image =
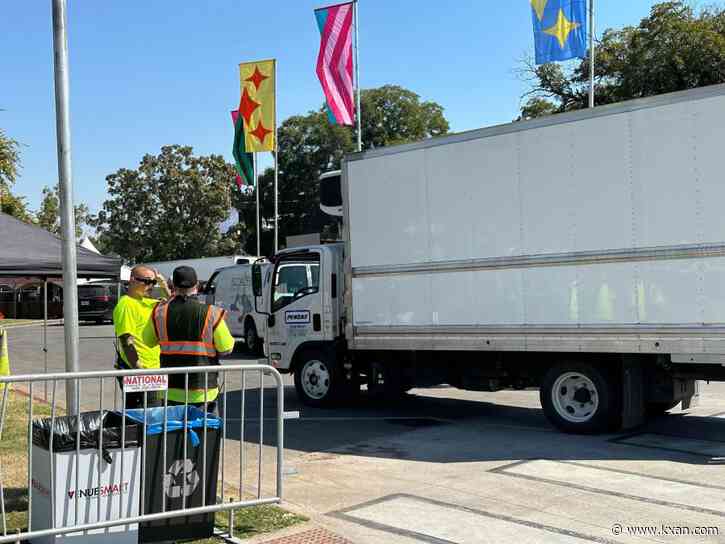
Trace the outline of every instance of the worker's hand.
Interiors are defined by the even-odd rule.
[[[162,287],[167,285],[167,283],[165,279],[162,274],[160,274],[158,270],[154,269],[155,277],[156,280],[158,285]]]
[[[158,270],[154,270],[155,274],[155,278],[159,287],[164,294],[167,298],[171,296],[170,290],[166,281],[162,274],[159,273]]]

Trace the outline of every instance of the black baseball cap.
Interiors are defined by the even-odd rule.
[[[196,286],[198,281],[194,268],[187,266],[180,266],[173,270],[173,276],[172,280],[175,287],[186,288],[190,288]]]

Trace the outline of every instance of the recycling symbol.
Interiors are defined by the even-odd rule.
[[[190,497],[199,485],[200,477],[196,469],[194,463],[189,459],[184,460],[178,460],[173,463],[165,475],[163,485],[166,496],[172,499],[177,499],[183,497]],[[186,473],[186,482],[183,482],[184,478],[184,473]]]

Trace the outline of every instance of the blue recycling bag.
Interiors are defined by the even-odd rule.
[[[193,448],[197,447],[200,442],[198,435],[194,430],[204,427],[205,416],[204,411],[194,406],[182,406],[158,407],[145,409],[135,409],[125,410],[126,417],[139,424],[145,425],[145,435],[162,435],[164,428],[164,410],[166,410],[167,424],[167,432],[183,430],[186,418],[186,425]],[[206,413],[206,425],[208,429],[219,429],[223,423],[219,417]]]

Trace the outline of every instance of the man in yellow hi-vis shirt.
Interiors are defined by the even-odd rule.
[[[160,346],[160,359],[162,368],[171,368],[219,365],[219,357],[232,352],[235,343],[224,320],[225,312],[220,308],[202,303],[195,299],[198,283],[195,270],[187,266],[182,266],[175,269],[173,273],[174,297],[168,301],[159,303],[153,310],[151,321],[145,326],[142,339],[146,346]],[[218,373],[170,374],[169,379],[168,401],[169,405],[189,403],[201,407],[206,406],[207,411],[213,412],[218,394]]]
[[[150,268],[140,265],[132,269],[128,290],[128,294],[121,297],[113,312],[113,318],[118,355],[117,366],[123,369],[160,368],[160,351],[158,346],[150,346],[144,343],[142,336],[144,328],[149,321],[154,307],[159,301],[149,297],[154,285],[158,284],[165,296],[170,296],[169,290],[163,277]],[[126,408],[138,408],[143,407],[143,393],[127,393],[126,398]],[[150,405],[154,404],[154,397],[149,395]],[[123,383],[119,378],[119,384]]]

